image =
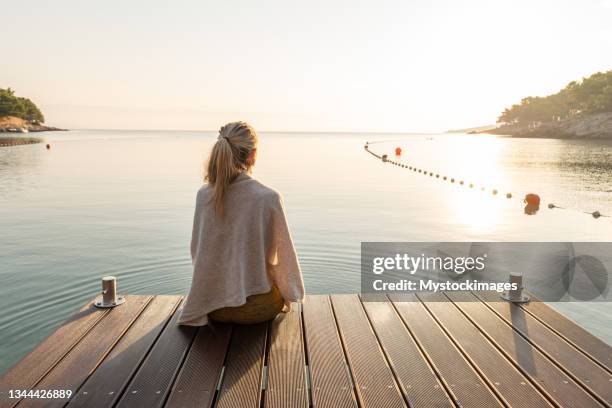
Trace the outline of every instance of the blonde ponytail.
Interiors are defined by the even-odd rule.
[[[237,175],[243,171],[250,172],[254,163],[248,161],[249,154],[256,147],[257,141],[257,136],[255,131],[251,126],[244,122],[233,122],[227,124],[220,129],[218,138],[212,149],[208,162],[205,180],[209,182],[213,187],[213,193],[212,198],[217,214],[223,215],[224,198],[230,183],[234,180]]]

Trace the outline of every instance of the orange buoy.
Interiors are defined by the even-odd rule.
[[[525,203],[536,206],[539,206],[540,202],[540,197],[536,194],[530,193],[525,196],[524,201]]]
[[[402,151],[403,150],[399,147],[396,147],[395,152],[396,156],[400,156]]]

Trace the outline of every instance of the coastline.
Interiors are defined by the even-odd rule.
[[[476,130],[468,132],[468,134],[492,134],[512,137],[515,138],[537,138],[560,139],[608,140],[612,140],[612,112],[606,112],[597,114],[587,115],[569,119],[557,121],[538,123],[534,126],[519,125],[519,124],[504,125],[492,129]]]
[[[2,116],[0,119],[0,134],[5,133],[18,134],[22,134],[32,132],[57,131],[65,131],[68,129],[63,129],[42,124],[43,123],[28,121],[17,117],[11,116]]]

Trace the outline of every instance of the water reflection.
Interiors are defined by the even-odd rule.
[[[34,144],[31,145],[0,147],[0,198],[4,197],[7,198],[21,191],[31,188],[36,182],[36,176],[40,171],[40,165],[44,151],[44,144]]]
[[[539,205],[537,204],[533,204],[527,203],[524,208],[524,213],[527,215],[534,215],[538,212],[539,208]]]

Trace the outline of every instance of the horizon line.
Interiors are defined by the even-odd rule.
[[[332,130],[257,130],[256,128],[257,133],[295,133],[293,134],[318,133],[345,134],[382,134],[391,135],[414,134],[434,134],[451,133],[452,129],[441,131],[362,131],[356,131],[348,130],[344,131]],[[75,128],[71,129],[67,129],[64,131],[147,131],[160,132],[164,131],[173,132],[218,132],[218,130],[208,129],[148,129],[126,128]]]

